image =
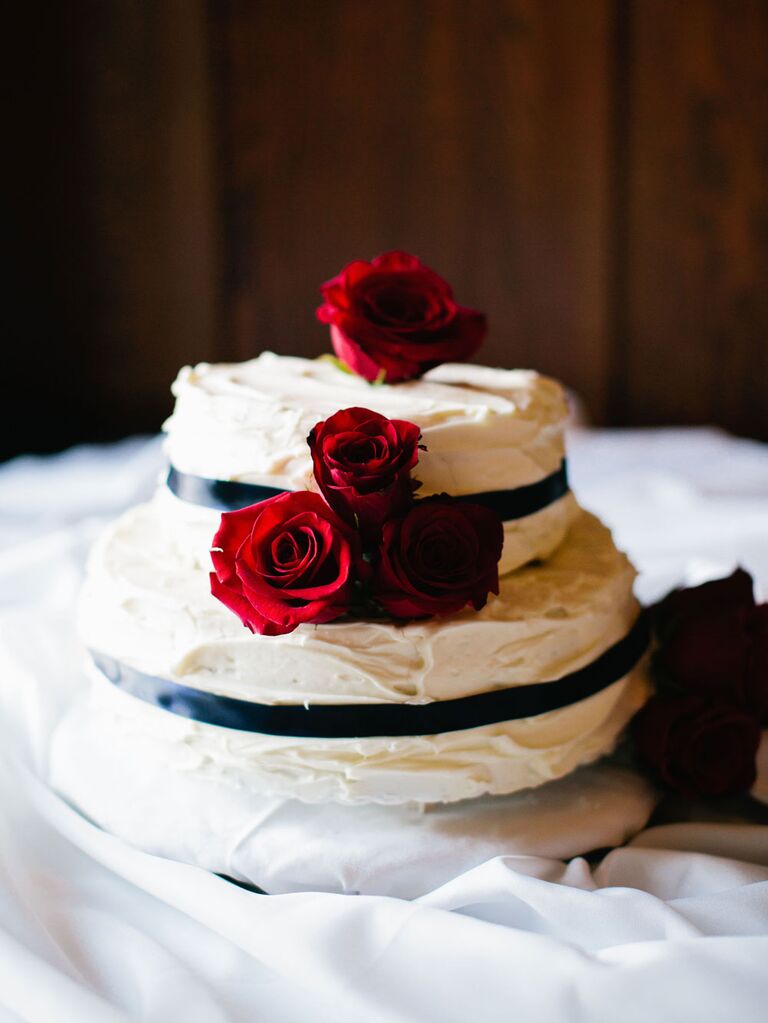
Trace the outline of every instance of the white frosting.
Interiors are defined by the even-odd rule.
[[[589,663],[627,632],[638,612],[632,592],[634,569],[613,544],[608,530],[593,516],[581,512],[566,541],[547,562],[519,570],[503,578],[499,593],[479,612],[469,609],[453,616],[400,624],[389,621],[353,621],[301,626],[287,636],[267,637],[251,634],[231,611],[210,595],[207,532],[194,543],[177,531],[177,521],[164,502],[156,501],[125,512],[95,547],[81,605],[81,633],[87,645],[146,672],[224,695],[267,703],[421,701],[459,697],[499,687],[557,678]]]
[[[538,481],[557,469],[564,455],[563,427],[568,410],[559,384],[532,371],[499,369],[463,364],[443,364],[418,380],[394,385],[373,386],[328,362],[275,355],[267,351],[255,359],[239,364],[201,365],[182,369],[173,387],[177,406],[166,424],[166,450],[173,465],[182,472],[211,478],[252,482],[288,489],[308,489],[311,478],[311,461],[306,439],[312,426],[342,408],[359,405],[390,417],[411,420],[421,428],[427,451],[421,454],[416,474],[423,484],[421,495],[444,491],[456,495],[511,488]]]
[[[504,522],[504,544],[499,566],[500,575],[504,575],[535,559],[546,559],[561,544],[571,523],[580,511],[572,493],[568,492],[558,500],[534,513],[525,517]],[[173,534],[178,544],[193,552],[199,564],[210,564],[210,546],[220,522],[220,512],[205,507],[178,500],[167,487],[160,485],[155,500],[166,506],[166,514],[173,518]]]
[[[118,690],[100,676],[95,678],[89,702],[78,714],[87,717],[89,730],[113,737],[121,748],[131,748],[134,756],[162,762],[164,769],[260,795],[299,799],[308,803],[326,802],[395,804],[452,802],[487,794],[503,794],[534,787],[565,775],[611,751],[620,732],[645,699],[647,685],[641,668],[629,676],[580,703],[531,718],[432,736],[346,740],[299,739],[268,736],[200,724],[156,708]],[[68,767],[69,755],[54,742],[50,767],[54,784],[77,797],[81,786]]]
[[[130,510],[110,528],[94,550],[81,605],[81,631],[86,644],[144,672],[218,694],[269,704],[422,703],[562,677],[590,663],[628,632],[639,610],[632,594],[634,571],[603,525],[579,509],[570,493],[535,514],[506,523],[500,594],[482,610],[421,622],[353,621],[301,627],[285,637],[255,637],[209,592],[210,545],[220,517],[216,512],[177,500],[161,485],[153,502]],[[426,447],[415,474],[423,483],[421,495],[444,491],[457,495],[513,488],[536,482],[558,469],[564,455],[563,426],[567,411],[560,385],[536,373],[444,364],[418,381],[376,388],[328,363],[266,354],[243,364],[185,368],[175,383],[176,407],[166,426],[168,458],[179,471],[206,477],[254,482],[287,489],[312,488],[311,463],[306,437],[313,424],[348,406],[359,405],[419,424]],[[138,755],[149,743],[169,768],[235,787],[313,802],[449,802],[488,793],[508,793],[556,778],[605,753],[644,697],[643,671],[639,669],[589,699],[537,717],[433,736],[328,740],[273,737],[190,722],[125,695],[97,674],[86,712],[95,728],[135,746]]]
[[[633,568],[611,542],[610,533],[593,517],[581,512],[563,546],[544,564],[525,568],[504,578],[500,594],[480,612],[467,611],[447,619],[396,625],[389,622],[354,622],[302,627],[284,637],[252,636],[232,613],[210,596],[202,534],[194,543],[177,529],[176,502],[160,499],[126,513],[95,548],[80,612],[85,643],[143,671],[212,692],[265,703],[416,702],[453,698],[500,687],[558,678],[591,662],[629,630],[638,610],[632,594]],[[109,727],[166,744],[168,763],[173,769],[212,772],[237,783],[310,801],[450,801],[488,792],[510,792],[555,778],[607,751],[644,696],[641,672],[586,700],[535,718],[431,737],[349,740],[284,739],[251,734],[194,723],[142,704],[101,681],[94,692],[94,709]]]
[[[172,389],[177,398],[174,412],[165,425],[167,454],[171,463],[182,472],[209,478],[252,482],[285,489],[315,489],[306,437],[315,424],[345,407],[359,404],[391,417],[411,420],[420,426],[427,451],[421,452],[415,475],[422,483],[419,496],[443,491],[456,495],[514,488],[539,481],[559,468],[564,455],[563,427],[567,411],[562,389],[556,382],[532,371],[495,369],[463,364],[444,364],[415,381],[389,386],[373,386],[327,362],[282,356],[267,352],[242,364],[202,365],[182,369]],[[577,510],[571,493],[524,518],[507,521],[500,571],[503,575],[532,560],[546,558],[560,545]],[[186,505],[188,512],[177,510],[178,528],[184,532],[186,517],[194,525],[202,520],[195,505]],[[203,510],[208,543],[218,524],[218,514]]]
[[[182,758],[194,763],[184,746],[174,746],[173,735],[158,736],[155,729],[115,727],[114,716],[98,713],[92,699],[75,702],[58,726],[52,742],[50,763],[53,785],[90,819],[135,847],[256,885],[273,894],[306,890],[416,898],[468,868],[498,856],[536,856],[568,860],[593,848],[619,846],[644,826],[657,800],[651,786],[639,774],[605,763],[582,768],[544,786],[505,796],[498,795],[445,804],[309,803],[262,792],[248,772],[239,784],[236,771],[214,773],[211,763],[168,770]]]

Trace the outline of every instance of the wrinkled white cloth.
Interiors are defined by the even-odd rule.
[[[358,872],[345,890],[365,888],[377,894],[347,895],[305,889],[335,886],[316,836],[289,829],[264,861],[287,861],[296,877],[265,897],[201,870],[140,852],[92,825],[44,786],[49,731],[72,697],[63,668],[78,656],[71,628],[72,605],[87,548],[104,520],[150,492],[162,463],[157,440],[75,450],[57,458],[19,460],[0,469],[0,1021],[177,1021],[200,1023],[255,1020],[414,1021],[490,1020],[574,1021],[766,1019],[768,985],[768,826],[733,823],[674,824],[642,830],[594,866],[574,854],[621,840],[610,831],[632,807],[627,833],[640,827],[649,807],[647,790],[617,768],[589,769],[610,794],[628,785],[622,805],[578,816],[565,788],[559,830],[553,822],[557,800],[543,818],[526,795],[509,807],[522,823],[497,846],[475,844],[467,856],[467,832],[457,807],[454,830],[425,828],[419,870],[398,861],[396,836],[383,841],[385,868],[366,871],[365,845],[352,848],[344,869]],[[639,595],[650,600],[680,581],[695,582],[744,563],[768,589],[768,450],[709,430],[578,432],[571,440],[571,478],[581,502],[605,518],[641,570]]]

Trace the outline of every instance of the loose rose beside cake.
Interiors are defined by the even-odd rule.
[[[653,666],[657,692],[633,721],[633,732],[641,760],[661,783],[684,795],[720,796],[748,790],[755,781],[757,752],[763,730],[768,724],[768,604],[756,604],[751,576],[740,568],[729,577],[672,592],[654,609],[656,644]]]

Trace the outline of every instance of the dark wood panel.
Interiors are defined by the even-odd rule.
[[[150,418],[156,429],[158,410],[170,409],[168,386],[182,363],[216,357],[216,287],[215,188],[212,176],[211,119],[204,6],[200,3],[175,0],[121,2],[100,6],[90,53],[98,62],[90,72],[92,133],[87,169],[93,179],[92,203],[97,224],[94,278],[99,289],[96,340],[91,366],[103,392],[110,394],[120,416]]]
[[[348,259],[399,246],[417,252],[452,281],[461,300],[488,311],[492,333],[479,359],[504,365],[531,365],[562,378],[585,396],[595,420],[631,424],[714,422],[742,433],[768,437],[768,4],[763,0],[634,0],[481,0],[394,0],[386,5],[350,0],[111,0],[56,4],[41,20],[33,8],[16,4],[10,38],[18,39],[16,76],[9,89],[16,141],[9,151],[12,251],[10,371],[5,374],[0,455],[155,428],[171,405],[167,386],[181,363],[202,359],[246,358],[264,347],[315,355],[327,348],[326,331],[314,320],[318,284]]]
[[[314,322],[318,284],[350,259],[399,246],[418,253],[453,282],[460,300],[488,311],[492,332],[480,358],[506,366],[531,365],[562,377],[583,394],[599,419],[606,401],[610,139],[611,4],[598,0],[575,4],[565,0],[475,3],[470,0],[393,0],[385,6],[350,0],[264,0],[258,3],[230,0],[216,5],[220,174],[223,186],[228,274],[225,292],[233,357],[244,358],[265,347],[314,355],[327,347],[326,330]]]
[[[13,210],[16,223],[14,317],[10,347],[16,368],[15,382],[2,406],[10,424],[1,437],[4,451],[56,448],[81,439],[99,439],[157,427],[172,405],[168,387],[181,363],[215,356],[217,260],[207,27],[207,11],[202,0],[114,0],[56,5],[42,18],[29,9],[26,26],[14,38],[35,41],[35,47],[21,46],[13,101],[19,120],[16,146],[11,150]]]
[[[644,0],[633,5],[628,198],[627,328],[623,420],[632,423],[716,423],[742,433],[768,437],[768,5],[760,0],[695,0]]]

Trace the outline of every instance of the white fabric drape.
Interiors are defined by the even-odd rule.
[[[628,832],[640,827],[650,807],[647,787],[618,768],[595,768],[589,777],[623,798],[579,815],[579,780],[562,792],[558,828],[532,803],[509,804],[520,823],[498,846],[469,846],[460,821],[453,835],[426,831],[418,854],[375,871],[375,830],[354,849],[357,887],[378,894],[346,895],[301,889],[336,885],[329,853],[293,831],[264,861],[287,861],[281,895],[256,895],[197,868],[146,855],[95,827],[51,792],[44,783],[47,738],[78,682],[68,670],[79,658],[70,618],[85,551],[104,519],[150,491],[162,460],[155,440],[10,463],[0,475],[0,1020],[93,1023],[183,1020],[187,1023],[266,1020],[401,1021],[405,1020],[644,1021],[761,1021],[768,1017],[768,825],[702,821],[646,829],[591,867],[583,857],[560,859],[623,838],[612,832],[623,819]],[[673,584],[726,572],[740,562],[768,585],[768,453],[763,447],[706,430],[578,433],[571,441],[572,480],[582,503],[604,516],[642,570],[639,593],[650,600]]]

